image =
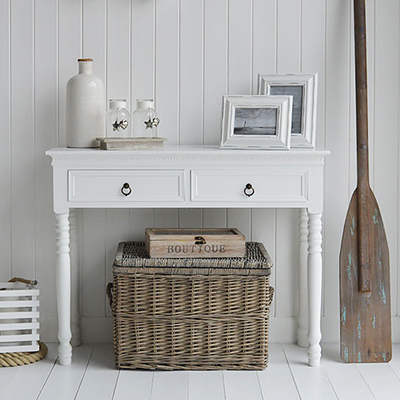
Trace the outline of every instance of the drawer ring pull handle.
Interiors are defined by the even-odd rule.
[[[245,186],[244,193],[247,197],[250,197],[254,195],[255,191],[251,184],[249,183]]]
[[[131,194],[132,190],[129,184],[130,183],[124,183],[122,188],[121,189],[121,193],[125,196],[129,196]]]

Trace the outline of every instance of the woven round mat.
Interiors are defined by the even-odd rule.
[[[33,353],[31,352],[4,353],[0,353],[0,367],[19,366],[28,364],[36,362],[42,359],[47,355],[48,349],[44,343],[39,341],[39,347],[40,345],[39,351]]]

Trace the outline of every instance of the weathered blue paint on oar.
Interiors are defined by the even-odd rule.
[[[379,281],[380,290],[383,303],[385,306],[387,303],[386,298],[386,294],[384,285],[382,281]]]
[[[355,230],[355,219],[353,216],[352,221],[352,226],[350,228],[351,235],[354,236]]]
[[[379,210],[375,209],[375,212],[372,218],[373,220],[373,222],[376,226],[378,223],[378,219],[377,217],[378,211]]]

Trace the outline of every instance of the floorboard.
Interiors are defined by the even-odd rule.
[[[283,345],[284,352],[290,365],[290,367],[295,383],[300,395],[301,399],[310,400],[337,400],[338,398],[329,380],[324,368],[318,367],[313,368],[309,367],[306,349],[293,345]]]
[[[6,400],[33,400],[37,399],[46,383],[46,382],[54,367],[57,357],[57,344],[50,344],[48,347],[48,353],[46,358],[35,363],[23,366],[13,367],[5,367],[16,369],[16,372],[9,384],[4,390],[0,398]],[[0,373],[0,375],[3,371],[3,367]]]
[[[222,371],[189,371],[189,388],[188,393],[189,395],[188,400],[224,400],[224,389],[223,376]]]
[[[95,346],[83,379],[77,393],[76,400],[89,400],[93,399],[100,400],[108,400],[112,399],[116,385],[119,373],[119,370],[115,369],[113,348],[111,344],[108,343]]]
[[[188,378],[189,372],[185,371],[154,371],[154,377],[151,398],[151,400],[187,400],[188,394]]]
[[[339,344],[323,345],[323,354],[324,356],[321,363],[321,367],[324,369],[333,388],[336,394],[340,400],[353,400],[357,399],[372,400],[375,398],[355,364],[347,364],[342,362],[339,355],[340,349]]]
[[[46,384],[39,396],[37,400],[69,400],[74,399],[76,395],[87,370],[89,362],[93,352],[93,347],[86,345],[73,349],[73,361],[71,365],[67,366],[62,366],[57,363],[54,367]]]
[[[113,399],[114,400],[150,400],[151,396],[154,373],[153,371],[143,371],[121,370],[119,376]]]
[[[400,344],[393,344],[392,347],[392,359],[389,364],[389,365],[398,378],[400,379]]]
[[[265,370],[257,372],[264,400],[273,400],[277,399],[294,400],[300,399],[300,397],[283,350],[282,345],[278,344],[269,345],[269,365]]]
[[[400,381],[398,377],[390,366],[390,364],[356,364],[357,369],[359,370],[368,386],[377,400],[398,400],[400,397]]]
[[[261,389],[256,371],[224,371],[223,374],[225,388],[225,392],[226,400],[263,400],[262,396]]]

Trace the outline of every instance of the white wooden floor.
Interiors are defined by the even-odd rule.
[[[308,368],[305,350],[291,344],[279,345],[270,345],[270,360],[268,369],[259,372],[245,371],[201,372],[121,371],[114,369],[112,344],[75,347],[73,365],[63,368],[56,362],[56,344],[50,344],[47,358],[35,364],[12,368],[0,368],[0,399],[11,400],[28,400],[32,399],[49,400],[176,400],[290,400],[294,399],[313,400],[323,400],[338,399],[343,400],[374,399],[391,400],[400,398],[400,345],[394,345],[392,361],[388,364],[343,364],[338,360],[338,345],[324,345],[323,351],[324,355],[320,368]]]

